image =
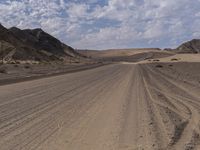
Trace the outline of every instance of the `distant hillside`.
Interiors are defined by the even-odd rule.
[[[162,50],[158,48],[133,48],[131,49],[116,49],[100,50],[78,50],[78,52],[86,56],[94,58],[99,58],[112,57],[131,56],[138,53],[148,52],[152,52],[153,51],[158,52]]]
[[[174,50],[178,53],[200,53],[200,39],[193,39],[193,40],[186,42],[181,45],[177,48]]]
[[[78,52],[86,56],[98,61],[115,62],[137,62],[148,59],[156,59],[160,58],[167,57],[174,55],[173,53],[166,51],[161,51],[161,49],[157,48],[138,48],[134,48],[132,49],[114,49],[98,51],[99,50],[79,50]]]
[[[41,29],[35,29],[31,30],[31,29],[22,30],[15,27],[13,27],[9,29],[7,29],[0,24],[0,61],[2,61],[6,63],[23,62],[29,61],[30,62],[38,62],[67,61],[78,61],[76,60],[84,57],[84,56],[75,51],[73,48],[65,44],[64,44],[57,39],[45,32]]]

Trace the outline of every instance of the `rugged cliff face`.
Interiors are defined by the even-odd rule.
[[[181,45],[177,48],[174,50],[178,53],[200,53],[200,39],[193,39],[193,40],[186,42]]]
[[[4,62],[8,62],[25,61],[41,62],[62,61],[77,60],[75,59],[83,58],[84,56],[75,51],[73,48],[61,42],[57,39],[49,34],[45,32],[41,29],[35,29],[31,30],[31,29],[22,30],[18,28],[14,27],[7,29],[1,25],[0,26],[0,57]]]

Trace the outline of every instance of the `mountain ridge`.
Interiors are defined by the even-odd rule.
[[[2,62],[7,63],[13,62],[12,63],[23,61],[42,62],[48,62],[57,61],[61,62],[66,61],[77,61],[77,59],[84,58],[84,56],[75,51],[73,48],[63,43],[62,42],[51,35],[45,32],[41,29],[40,28],[32,29],[26,29],[22,30],[16,27],[13,27],[8,29],[4,27],[4,26],[0,24],[0,57],[2,61]]]
[[[175,52],[180,53],[200,53],[200,39],[192,39],[192,40],[185,42],[179,46],[175,49]]]

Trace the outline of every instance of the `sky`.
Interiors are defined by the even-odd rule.
[[[24,29],[29,28],[41,28],[45,31],[54,36],[63,42],[77,49],[99,49],[122,48],[139,48],[148,47],[173,48],[185,41],[200,37],[200,0],[0,0],[0,23],[8,28],[14,26]]]

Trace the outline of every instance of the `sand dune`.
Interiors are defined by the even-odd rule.
[[[91,56],[93,58],[98,58],[113,57],[125,56],[129,56],[140,53],[153,51],[154,52],[158,52],[161,50],[157,48],[142,48],[138,49],[140,48],[136,48],[134,49],[117,49],[101,50],[79,50],[78,52],[87,56]]]
[[[152,48],[148,48],[144,49],[126,49],[108,50],[99,51],[91,50],[79,50],[78,52],[95,60],[106,62],[137,62],[142,61],[148,59],[164,58],[167,57],[175,55],[175,53],[168,51],[161,51],[160,49]]]
[[[181,63],[160,63],[161,67],[157,67],[158,63],[144,64],[119,64],[109,65],[90,70],[31,81],[9,85],[0,86],[0,150],[68,150],[135,150],[139,149],[152,150],[177,150],[200,149],[200,141],[199,137],[200,131],[200,78],[199,63]]]

